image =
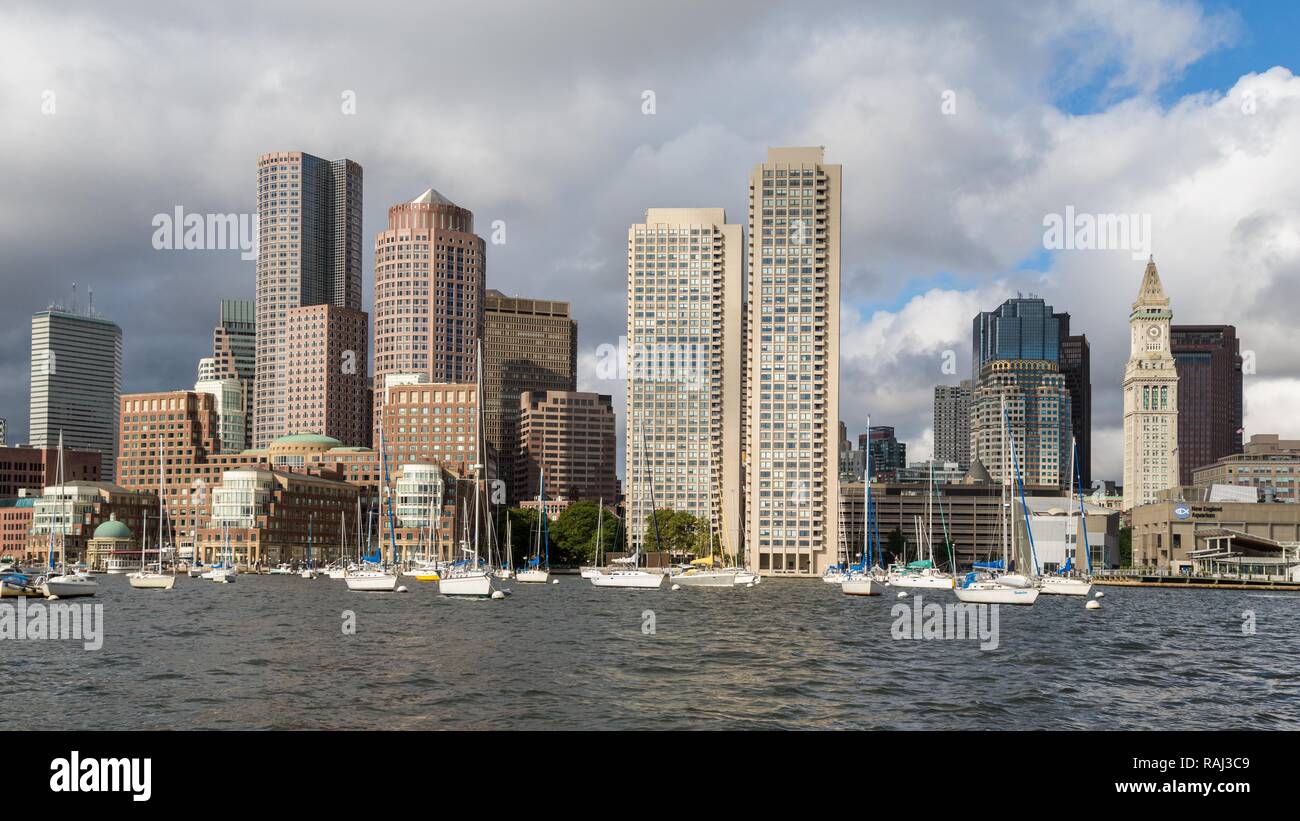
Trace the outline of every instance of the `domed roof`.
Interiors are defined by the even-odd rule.
[[[102,523],[95,529],[92,538],[97,539],[112,539],[129,540],[132,538],[132,534],[125,524],[117,520],[115,514],[112,514],[109,520]]]
[[[343,446],[342,441],[327,436],[310,433],[300,433],[282,437],[272,441],[271,446],[294,445],[309,445],[318,446],[329,449]]]

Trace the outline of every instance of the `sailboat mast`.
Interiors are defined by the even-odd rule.
[[[861,559],[864,570],[868,568],[868,554],[870,546],[869,536],[870,528],[872,497],[871,499],[872,480],[870,466],[870,443],[871,417],[869,413],[866,420],[868,440],[865,467],[863,529],[863,554]]]

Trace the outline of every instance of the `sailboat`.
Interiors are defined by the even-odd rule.
[[[598,517],[597,530],[595,535],[594,564],[580,568],[581,579],[590,579],[601,573],[604,548],[603,537],[603,496],[598,500]]]
[[[864,490],[864,510],[863,551],[859,565],[851,569],[841,583],[842,594],[858,596],[874,596],[883,594],[887,581],[887,575],[879,564],[879,537],[872,493],[870,466],[870,447],[867,448]],[[866,427],[870,431],[870,416]]]
[[[656,589],[662,586],[665,574],[650,572],[639,567],[641,552],[639,544],[632,555],[613,561],[611,569],[602,571],[590,579],[594,587],[611,588]],[[656,546],[662,550],[658,517],[656,513],[654,493],[653,466],[646,455],[646,466],[650,473],[650,517],[654,527]],[[645,451],[643,442],[643,455]]]
[[[1088,596],[1092,587],[1091,574],[1091,553],[1087,538],[1086,514],[1083,501],[1081,469],[1077,459],[1077,444],[1072,438],[1070,494],[1071,502],[1075,502],[1075,479],[1079,479],[1078,514],[1074,551],[1067,551],[1066,562],[1057,574],[1044,575],[1040,581],[1040,589],[1042,593],[1051,595]],[[1084,552],[1089,573],[1082,577],[1073,575],[1073,563],[1081,535],[1084,546]]]
[[[299,573],[300,577],[306,579],[315,579],[317,575],[317,571],[314,565],[311,551],[313,535],[314,513],[309,517],[308,526],[308,537],[306,549],[305,563]]]
[[[482,359],[481,341],[477,344],[475,442],[476,462],[473,466],[474,512],[472,548],[467,548],[469,558],[455,563],[439,580],[439,592],[444,595],[485,598],[493,595],[490,560],[486,563],[481,562],[480,547],[480,526],[485,530],[490,553],[491,531],[490,498],[486,506],[486,516],[480,509],[480,502],[486,495],[486,489],[482,474],[485,468],[484,456],[486,451],[483,420]]]
[[[62,598],[92,596],[98,591],[98,584],[87,575],[74,572],[69,574],[66,564],[66,540],[63,513],[67,511],[60,510],[57,541],[60,555],[60,565],[56,568],[54,556],[54,541],[51,542],[49,563],[52,572],[41,585],[41,591],[45,596]],[[63,436],[60,430],[57,470],[57,483],[61,494],[66,497],[68,492],[64,485]],[[67,521],[71,522],[71,513],[68,512]],[[60,507],[63,508],[65,503],[60,500]],[[55,573],[56,569],[62,572]]]
[[[228,523],[223,522],[222,526],[223,538],[223,552],[222,561],[209,570],[203,577],[216,583],[226,584],[235,583],[237,579],[237,572],[234,560],[233,549],[230,544]]]
[[[345,583],[350,591],[366,592],[395,592],[398,582],[398,575],[385,570],[382,565],[382,545],[374,557],[379,560],[374,566],[363,565],[357,569],[348,569],[344,575]],[[381,418],[379,429],[382,483],[381,492],[387,507],[392,564],[397,567],[399,559],[396,543],[395,520],[388,470],[387,455]],[[372,557],[367,556],[364,561],[369,562]]]
[[[420,537],[421,556],[411,560],[410,567],[401,574],[422,582],[439,582],[440,576],[437,563],[431,554],[431,550],[435,550],[435,542],[437,535],[440,512],[435,510],[435,495],[430,493],[426,527],[421,530]]]
[[[165,543],[164,532],[165,509],[164,504],[164,483],[163,444],[161,435],[158,442],[159,488],[159,524],[157,572],[146,570],[146,545],[147,515],[141,529],[141,567],[139,571],[128,575],[129,586],[136,589],[160,589],[169,590],[174,587],[176,579],[175,573],[165,575],[162,571],[163,547]]]
[[[888,581],[891,586],[902,588],[923,589],[952,589],[955,585],[953,576],[938,570],[934,563],[933,548],[933,502],[934,494],[933,471],[933,459],[930,464],[929,487],[926,503],[926,525],[923,532],[917,522],[917,560],[903,566],[895,565],[889,574]]]
[[[545,508],[544,479],[544,470],[539,475],[538,509],[539,513],[537,535],[534,548],[529,557],[526,568],[515,573],[517,580],[522,583],[546,583],[549,578],[549,536],[547,530],[548,519]]]
[[[673,583],[683,587],[716,589],[723,588],[733,588],[737,585],[737,568],[718,568],[714,548],[714,536],[713,511],[720,508],[714,506],[712,489],[710,495],[710,506],[708,526],[708,556],[693,560],[691,568],[671,577]],[[708,475],[711,488],[715,487],[713,479],[712,447],[709,448]],[[713,441],[711,437],[707,441]]]
[[[1005,574],[1010,554],[1017,557],[1017,571],[1023,566],[1020,555],[1024,540],[1019,537],[1019,524],[1023,519],[1027,538],[1031,540],[1029,551],[1033,552],[1032,535],[1026,515],[1027,511],[1021,489],[1021,517],[1012,516],[1008,527],[1008,515],[1012,512],[1014,500],[1009,498],[1009,485],[1013,479],[1014,441],[1010,434],[1004,395],[1002,401],[1004,456],[1001,509],[1002,557],[997,563],[978,564],[953,591],[959,600],[966,603],[1033,605],[1041,592],[1027,576],[1021,573]],[[1018,463],[1014,469],[1018,475]]]

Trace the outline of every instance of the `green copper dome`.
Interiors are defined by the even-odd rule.
[[[93,534],[93,539],[112,539],[129,540],[133,537],[126,525],[116,519],[115,514],[113,514],[108,521],[101,523],[95,530]]]
[[[279,445],[291,445],[295,444],[320,446],[326,448],[342,447],[343,443],[339,440],[323,435],[308,433],[300,433],[278,438],[271,443],[272,447]]]

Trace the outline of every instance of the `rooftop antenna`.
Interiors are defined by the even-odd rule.
[[[88,287],[88,297],[89,301],[88,308],[88,316],[94,316],[93,305],[93,288]]]
[[[72,284],[72,289],[71,304],[70,308],[72,313],[76,314],[76,291],[77,285],[75,281]]]

